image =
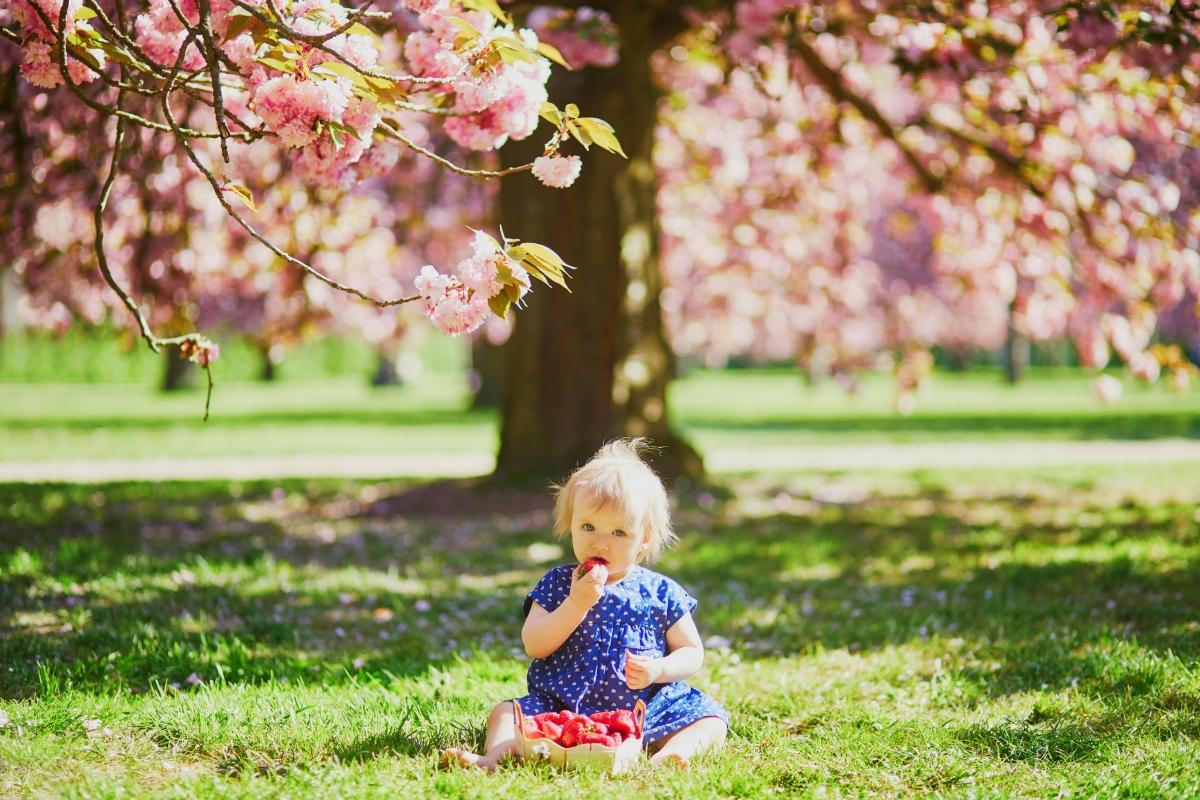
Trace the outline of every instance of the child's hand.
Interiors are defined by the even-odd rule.
[[[662,675],[663,671],[662,659],[636,655],[627,650],[626,655],[625,670],[627,685],[632,690],[639,690],[657,682]]]
[[[608,574],[607,567],[601,564],[591,569],[581,577],[578,574],[577,570],[573,570],[569,599],[582,608],[590,609],[596,605],[603,596]]]

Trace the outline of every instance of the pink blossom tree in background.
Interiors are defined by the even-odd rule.
[[[217,356],[216,344],[195,331],[163,336],[155,333],[156,310],[145,312],[126,287],[154,284],[151,295],[172,298],[160,311],[177,320],[234,301],[198,302],[250,283],[277,326],[295,327],[305,315],[337,314],[336,300],[316,308],[300,299],[301,283],[312,281],[384,309],[416,301],[439,328],[453,335],[475,330],[491,312],[504,317],[536,279],[565,285],[563,262],[547,247],[484,235],[464,239],[457,272],[425,265],[420,279],[407,274],[382,223],[395,215],[385,191],[376,191],[376,200],[325,197],[275,187],[284,173],[325,191],[362,187],[396,167],[399,147],[466,178],[493,178],[528,170],[532,163],[503,170],[464,167],[430,150],[434,124],[462,147],[487,151],[532,134],[542,112],[559,114],[545,94],[551,59],[562,58],[527,29],[518,29],[495,3],[409,0],[405,24],[385,24],[393,12],[346,8],[331,0],[289,2],[226,0],[153,0],[147,5],[62,0],[15,0],[2,21],[4,38],[19,47],[20,75],[31,85],[60,93],[78,105],[66,119],[48,115],[49,138],[39,143],[23,119],[5,156],[19,169],[9,213],[18,236],[35,237],[38,219],[52,222],[53,211],[31,209],[26,184],[42,181],[42,157],[30,144],[68,150],[63,159],[78,163],[84,198],[68,199],[61,185],[50,185],[47,205],[59,204],[73,226],[32,269],[22,269],[34,303],[47,300],[50,315],[83,309],[86,318],[102,314],[106,303],[59,287],[71,283],[53,269],[80,270],[76,249],[87,241],[77,203],[94,206],[91,246],[105,283],[131,315],[151,350],[178,344],[205,368]],[[563,165],[577,173],[578,161],[557,157],[557,147],[575,125],[561,119],[541,154],[539,172],[555,185],[565,185]],[[274,260],[303,271],[304,280],[246,279],[274,266]],[[359,285],[315,265],[320,261],[358,273]],[[157,240],[177,244],[170,259],[152,258]],[[586,120],[610,137],[599,144],[619,150],[610,128],[599,119]],[[238,234],[211,224],[223,213],[237,222]],[[302,208],[320,206],[305,235]],[[26,111],[18,88],[8,106],[17,115]],[[273,234],[310,253],[304,258],[277,243]],[[126,170],[143,163],[150,167],[140,183]],[[33,94],[28,105],[46,107],[50,100]],[[110,204],[119,210],[117,223],[105,222]],[[388,264],[386,271],[361,268],[370,263]],[[417,293],[400,297],[410,281]],[[304,298],[322,295],[308,285]]]
[[[1187,196],[1196,182],[1196,64],[1189,15],[1182,31],[1150,16],[1111,15],[1103,6],[1063,8],[1057,17],[1029,4],[955,6],[952,14],[906,19],[886,5],[870,16],[857,3],[806,7],[789,14],[776,2],[745,2],[735,9],[742,26],[725,38],[695,32],[692,43],[658,55],[672,98],[660,129],[666,318],[677,351],[701,353],[714,363],[736,354],[795,359],[812,371],[845,376],[883,357],[897,369],[899,408],[910,408],[914,377],[913,355],[935,346],[993,349],[1004,343],[1010,307],[1019,332],[1038,342],[1070,336],[1084,365],[1098,369],[1117,357],[1138,378],[1152,380],[1169,365],[1174,386],[1185,384],[1190,369],[1176,350],[1149,347],[1159,319],[1183,319],[1196,329],[1194,289],[1199,283],[1197,199]],[[1179,331],[1158,325],[1158,333],[1179,339]]]
[[[612,434],[649,435],[669,447],[664,473],[698,472],[701,460],[672,430],[665,392],[676,349],[719,363],[733,355],[795,359],[813,374],[831,374],[850,384],[856,370],[888,363],[896,374],[898,410],[907,410],[930,365],[931,346],[993,348],[1014,330],[1039,342],[1069,336],[1085,367],[1121,362],[1138,378],[1185,385],[1192,368],[1175,342],[1195,341],[1200,223],[1195,196],[1199,23],[1192,3],[1052,2],[907,4],[889,0],[692,2],[613,0],[582,6],[508,6],[516,20],[491,2],[406,1],[411,29],[325,3],[227,0],[157,1],[124,15],[97,1],[19,0],[7,37],[21,46],[23,75],[42,86],[67,80],[89,83],[56,89],[96,110],[94,96],[107,97],[106,115],[173,142],[170,151],[229,215],[268,198],[223,159],[240,141],[269,142],[293,173],[316,186],[371,191],[364,164],[385,144],[395,144],[465,178],[533,172],[499,184],[500,224],[554,250],[479,233],[434,265],[407,274],[417,293],[388,301],[332,276],[362,266],[333,252],[353,245],[344,237],[304,258],[267,246],[275,260],[302,269],[308,301],[328,287],[384,307],[413,300],[442,331],[467,332],[524,301],[508,348],[499,473],[558,475]],[[467,151],[500,151],[501,167],[468,168],[437,155],[436,130]],[[533,278],[563,280],[557,252],[577,267],[572,293],[525,297]],[[91,197],[104,199],[114,182],[90,160]],[[600,157],[580,172],[579,157],[592,143],[629,158]],[[574,106],[544,103],[551,91],[610,121],[620,133]],[[550,139],[530,138],[540,114],[551,125]],[[382,272],[376,293],[390,293],[399,274]],[[559,51],[576,70],[548,72]],[[243,234],[262,246],[270,238],[242,225]],[[379,247],[372,223],[359,232]]]

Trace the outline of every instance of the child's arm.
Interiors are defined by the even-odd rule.
[[[654,683],[668,683],[688,678],[700,670],[704,655],[703,645],[691,615],[687,613],[666,632],[666,639],[668,655],[661,659],[647,658],[629,654],[626,663],[626,676],[628,685],[633,689],[639,689]]]
[[[534,601],[522,629],[522,638],[527,654],[533,658],[544,658],[555,652],[581,623],[589,611],[603,596],[607,572],[604,568],[600,567],[591,570],[581,578],[573,572],[570,594],[552,613]]]

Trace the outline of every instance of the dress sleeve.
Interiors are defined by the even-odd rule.
[[[682,586],[675,581],[668,578],[665,582],[664,631],[668,630],[684,616],[695,609],[698,603]]]
[[[522,619],[527,618],[535,601],[548,611],[553,611],[566,599],[570,591],[570,574],[571,566],[561,566],[551,569],[525,598]]]

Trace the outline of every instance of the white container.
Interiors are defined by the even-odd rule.
[[[526,739],[523,727],[524,715],[518,702],[513,700],[517,741],[521,757],[525,761],[542,761],[568,769],[596,769],[618,775],[637,762],[641,755],[643,743],[643,736],[625,739],[615,748],[597,744],[580,744],[568,749],[547,738]],[[644,702],[639,699],[635,705],[633,713],[637,730],[644,732],[646,709]]]

